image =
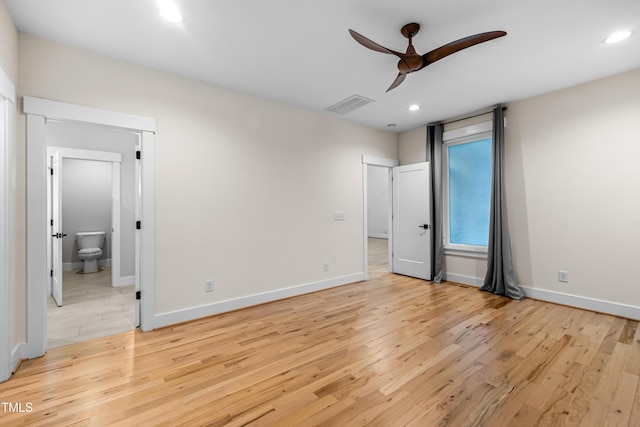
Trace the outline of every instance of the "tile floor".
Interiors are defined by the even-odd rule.
[[[63,271],[63,304],[61,308],[57,306],[51,296],[48,302],[48,347],[53,348],[104,336],[110,335],[135,329],[134,319],[135,307],[135,289],[134,285],[115,288],[111,286],[111,269],[107,267],[100,272],[91,274],[81,274],[76,271]]]

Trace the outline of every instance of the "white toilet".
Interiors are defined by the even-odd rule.
[[[79,258],[83,260],[83,273],[94,273],[99,271],[98,264],[98,259],[102,254],[102,247],[104,243],[105,235],[105,231],[96,231],[92,232],[80,232],[76,233],[76,239],[79,250],[78,254]]]

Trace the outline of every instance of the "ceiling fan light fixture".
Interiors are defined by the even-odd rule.
[[[179,23],[184,21],[184,17],[178,7],[173,2],[166,0],[162,0],[158,2],[159,13],[161,17],[167,21],[173,23]]]
[[[420,110],[421,106],[417,104],[412,104],[414,105],[410,105],[407,109],[412,112]]]
[[[610,35],[603,40],[604,45],[605,44],[612,44],[620,42],[629,38],[634,34],[634,30],[626,29],[628,30],[623,30],[615,32]]]

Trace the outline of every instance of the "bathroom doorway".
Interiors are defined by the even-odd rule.
[[[135,249],[136,173],[135,160],[138,134],[111,129],[79,128],[77,124],[53,123],[49,133],[47,149],[48,180],[47,203],[51,230],[48,248],[51,275],[48,292],[47,317],[47,347],[52,348],[134,329],[140,324],[135,305],[136,284],[135,265]],[[78,232],[93,232],[104,233],[104,242],[99,248],[102,252],[97,260],[99,271],[85,274],[84,264],[88,261],[79,258]],[[90,133],[93,142],[85,145],[96,147],[105,146],[99,140],[108,140],[110,148],[119,151],[99,151],[48,145],[56,142],[74,146],[74,141],[85,140]]]
[[[52,279],[47,288],[58,306],[63,306],[63,300],[60,296],[63,271],[82,269],[83,264],[79,257],[75,238],[76,232],[98,231],[105,232],[105,249],[97,262],[102,267],[109,266],[113,272],[110,282],[115,287],[135,283],[135,277],[120,279],[121,248],[120,228],[121,218],[121,170],[122,154],[118,152],[107,152],[48,146],[47,151],[48,184],[47,203],[48,220],[51,230],[48,249]],[[133,239],[129,239],[128,245],[133,249]],[[135,201],[131,200],[129,204],[134,205]],[[133,193],[128,197],[133,199]],[[133,256],[130,249],[128,253]]]
[[[49,229],[47,225],[47,145],[63,145],[51,141],[52,131],[61,122],[75,130],[88,128],[117,130],[135,135],[140,144],[135,156],[136,176],[135,194],[136,202],[134,231],[135,241],[135,277],[137,290],[135,295],[136,319],[140,318],[140,330],[145,331],[154,330],[155,258],[155,239],[154,152],[155,118],[25,96],[22,103],[23,110],[26,115],[27,160],[27,303],[26,342],[20,346],[20,354],[25,358],[35,358],[44,355],[47,350],[47,284],[50,278],[49,259],[47,244]],[[86,149],[88,144],[96,140],[97,132],[78,141],[81,149]]]

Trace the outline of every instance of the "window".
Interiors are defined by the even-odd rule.
[[[445,193],[444,191],[445,250],[450,253],[461,252],[472,254],[486,254],[488,243],[491,189],[492,169],[492,152],[491,121],[448,132],[443,135],[444,145],[443,151],[445,164],[444,172]]]

